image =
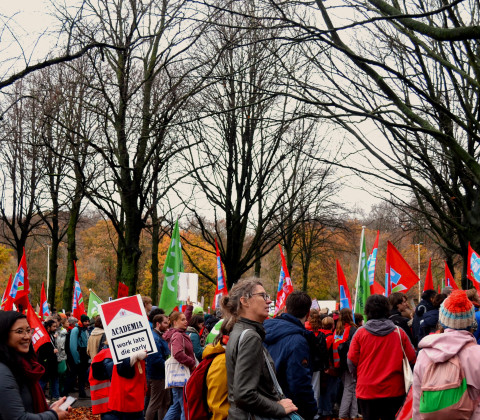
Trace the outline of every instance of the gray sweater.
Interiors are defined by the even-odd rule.
[[[51,410],[38,414],[33,414],[33,402],[31,394],[28,388],[25,384],[20,387],[8,366],[0,362],[0,395],[2,400],[0,406],[0,420],[58,420],[57,414]]]
[[[251,414],[268,417],[281,418],[286,416],[284,408],[277,402],[280,398],[275,389],[266,363],[270,363],[274,367],[273,361],[267,351],[264,352],[262,341],[265,334],[262,324],[241,318],[235,325],[230,335],[226,350],[226,361],[228,385],[228,399],[231,404],[228,415],[228,420],[247,420]],[[242,341],[238,346],[239,337],[244,329],[253,330],[245,335]]]

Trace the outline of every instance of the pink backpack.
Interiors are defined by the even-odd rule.
[[[468,388],[464,371],[456,354],[455,356],[442,363],[430,363],[426,369],[421,382],[421,386],[420,405],[419,410],[421,419],[444,420],[457,420],[470,419],[478,402],[471,399],[468,392]]]

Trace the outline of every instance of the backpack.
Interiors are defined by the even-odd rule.
[[[311,367],[313,372],[320,371],[327,369],[329,365],[329,353],[327,347],[326,335],[323,332],[319,331],[318,336],[314,336],[310,341],[311,359]]]
[[[184,387],[183,394],[184,411],[186,420],[204,420],[212,418],[212,413],[209,409],[207,398],[207,394],[208,390],[207,385],[207,375],[210,367],[213,361],[218,354],[214,354],[208,356],[201,361],[194,370],[189,379]]]
[[[471,399],[468,392],[465,374],[457,354],[447,361],[440,363],[430,363],[426,369],[421,382],[420,407],[419,405],[420,418],[426,420],[433,419],[437,420],[446,419],[453,419],[457,420],[470,419],[477,405],[476,401]]]

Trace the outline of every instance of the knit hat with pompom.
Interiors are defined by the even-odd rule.
[[[474,307],[470,300],[469,300],[464,290],[454,290],[445,301],[441,304],[439,312],[439,321],[444,328],[449,328],[457,330],[465,330],[472,326],[475,319],[475,312]]]

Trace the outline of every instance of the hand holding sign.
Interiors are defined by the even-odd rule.
[[[137,360],[142,360],[140,354],[147,354],[157,352],[152,333],[140,295],[136,295],[107,302],[99,305],[101,318],[111,351],[114,363],[117,364],[122,360],[136,356]]]

